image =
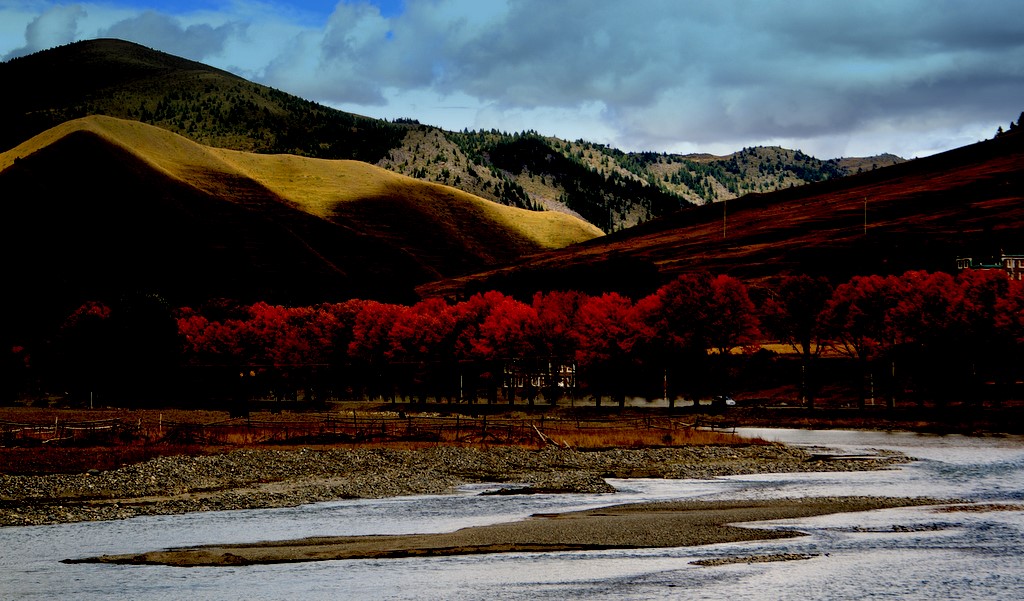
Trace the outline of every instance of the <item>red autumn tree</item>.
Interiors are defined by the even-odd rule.
[[[472,341],[472,355],[493,364],[500,362],[507,366],[524,358],[534,357],[536,353],[531,343],[530,333],[535,329],[536,312],[531,306],[510,297],[502,297],[480,323],[477,335]],[[514,402],[514,388],[507,384],[506,391],[510,403]],[[525,391],[532,404],[532,390]]]
[[[463,368],[463,373],[468,380],[468,389],[484,388],[489,403],[497,402],[498,390],[502,383],[505,360],[501,353],[495,350],[495,344],[484,340],[486,335],[480,329],[493,313],[503,310],[512,299],[497,291],[489,291],[485,293],[475,294],[468,299],[455,305],[452,309],[454,323],[452,335],[453,343],[453,355]]]
[[[366,301],[356,316],[353,324],[352,337],[349,346],[349,357],[353,364],[364,373],[364,379],[361,383],[368,396],[388,396],[394,401],[396,391],[389,381],[390,370],[387,355],[391,348],[390,332],[399,315],[407,311],[408,307],[374,301]]]
[[[544,392],[546,398],[555,399],[565,390],[559,388],[560,384],[558,370],[566,365],[575,370],[575,356],[578,349],[578,337],[576,333],[580,309],[588,301],[588,295],[574,291],[553,291],[534,295],[532,305],[536,313],[535,331],[531,333],[534,347],[537,351],[539,360],[546,371],[547,388]]]
[[[386,358],[394,364],[400,364],[406,366],[405,372],[421,401],[425,403],[429,388],[434,388],[438,396],[448,395],[451,389],[451,381],[446,388],[443,372],[450,371],[453,359],[455,318],[452,310],[444,300],[435,298],[421,301],[397,315],[389,333],[390,347],[386,353]]]
[[[365,301],[353,321],[352,337],[348,350],[351,359],[365,362],[369,364],[385,360],[391,349],[392,342],[390,337],[391,331],[395,323],[404,312],[408,311],[408,307],[400,305],[373,301]]]
[[[710,346],[710,335],[708,330],[712,317],[710,312],[712,292],[710,275],[702,274],[684,274],[658,289],[655,293],[638,301],[637,306],[639,314],[651,328],[651,334],[658,342],[662,350],[672,355],[700,353],[706,354]]]
[[[998,270],[979,270],[971,269],[961,272],[955,280],[960,293],[956,310],[961,320],[961,335],[964,343],[970,345],[972,352],[980,356],[986,355],[991,343],[996,337],[995,322],[1000,311],[996,308],[1000,300],[1007,297],[1010,289],[1010,281],[1005,272]]]
[[[858,406],[863,409],[866,403],[865,377],[870,377],[870,363],[887,357],[896,343],[894,332],[887,325],[887,317],[905,293],[905,283],[895,276],[872,276],[857,276],[836,288],[822,315],[822,320],[836,349],[857,360],[861,368],[861,376],[858,388]]]
[[[438,360],[452,355],[454,351],[454,341],[453,337],[457,323],[455,311],[442,299],[434,298],[418,302],[407,311],[399,315],[392,329],[392,345],[391,356],[417,360]]]
[[[898,299],[886,312],[883,327],[891,346],[886,357],[889,367],[878,372],[882,382],[887,382],[889,407],[894,406],[897,391],[911,386],[916,390],[919,402],[923,402],[923,395],[930,391],[952,390],[950,378],[959,370],[951,360],[957,341],[956,330],[959,319],[955,309],[959,301],[959,289],[952,276],[944,273],[932,273],[921,271],[909,271],[898,277]]]
[[[993,322],[996,329],[1001,336],[1013,341],[1017,346],[1024,346],[1024,281],[1018,280],[1010,280],[1005,294],[996,302]]]
[[[886,327],[886,315],[896,306],[905,291],[901,281],[894,276],[854,276],[850,281],[837,286],[822,316],[822,320],[836,349],[849,356],[865,362],[882,356],[895,343],[892,330]]]
[[[997,303],[995,307],[996,314],[994,320],[997,335],[1001,339],[1007,341],[1008,350],[1006,360],[1007,367],[1003,375],[1003,381],[1006,385],[1006,394],[1010,392],[1009,388],[1013,383],[1024,379],[1024,281],[1018,280],[1010,280],[1005,294]],[[1002,403],[1003,397],[999,396],[997,402]]]
[[[184,340],[186,363],[195,366],[239,366],[251,363],[253,359],[248,356],[244,331],[246,322],[238,319],[230,319],[223,322],[210,320],[203,315],[186,310],[177,319],[178,331]]]
[[[535,340],[535,346],[541,353],[558,360],[568,359],[574,356],[579,337],[575,333],[581,308],[589,299],[588,295],[575,291],[553,291],[545,293],[538,293],[533,296],[532,305],[536,313],[535,331],[531,334]]]
[[[352,339],[352,334],[356,318],[363,305],[363,301],[351,300],[340,303],[326,303],[313,307],[313,313],[307,325],[309,329],[309,334],[315,345],[319,346],[317,356],[323,362],[336,367],[345,364],[348,359],[348,347]]]
[[[727,275],[719,275],[711,281],[710,308],[710,322],[708,326],[708,341],[712,348],[716,349],[720,356],[726,356],[735,347],[754,348],[759,344],[761,337],[757,310],[750,298],[746,285],[739,280]]]
[[[453,329],[454,343],[454,351],[458,360],[472,361],[486,358],[478,354],[476,350],[480,333],[480,326],[492,312],[509,298],[497,291],[487,291],[489,292],[476,294],[452,307],[452,313],[455,324]]]
[[[969,373],[964,379],[972,381],[972,387],[966,392],[976,403],[981,400],[979,395],[981,383],[987,381],[999,384],[998,388],[1006,388],[1016,369],[1014,362],[1014,342],[998,324],[1008,324],[1011,319],[1005,316],[1006,302],[1011,296],[1011,280],[1003,270],[970,270],[962,271],[956,278],[960,291],[961,302],[957,308],[961,321],[959,348],[962,352],[959,356],[961,365],[969,369]]]
[[[638,320],[645,327],[641,330],[642,356],[650,363],[659,363],[663,374],[664,391],[672,408],[676,397],[684,390],[695,399],[708,394],[709,382],[707,354],[711,343],[709,328],[712,321],[712,278],[706,274],[684,274],[660,288],[654,293],[638,301],[636,305]]]
[[[580,306],[575,331],[577,338],[576,360],[582,372],[586,373],[594,391],[596,401],[599,406],[602,390],[608,390],[622,407],[625,403],[625,386],[629,379],[634,348],[640,339],[639,322],[631,300],[616,293],[607,293],[600,296],[587,298]]]
[[[250,393],[269,394],[279,400],[297,396],[310,365],[319,362],[319,353],[325,341],[312,340],[308,327],[312,311],[309,307],[293,308],[259,302],[249,306],[248,318],[241,323],[238,331],[244,344],[242,377]],[[250,382],[248,378],[257,377],[258,382]]]
[[[894,305],[886,311],[884,328],[896,346],[911,346],[922,347],[940,344],[954,326],[956,319],[955,307],[960,301],[958,288],[952,276],[943,272],[933,273],[921,271],[909,271],[899,277],[899,295]]]

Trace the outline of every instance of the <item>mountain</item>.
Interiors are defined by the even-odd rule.
[[[288,302],[337,297],[404,298],[412,293],[437,294],[491,287],[509,289],[576,287],[582,290],[641,290],[685,270],[708,269],[760,279],[795,270],[841,278],[854,272],[949,268],[952,255],[1016,248],[1018,138],[1013,135],[910,163],[891,155],[821,161],[801,152],[775,147],[747,148],[727,156],[630,153],[581,140],[567,141],[528,132],[449,132],[404,118],[392,123],[333,110],[210,67],[122,41],[106,39],[75,43],[0,64],[0,79],[20,93],[0,96],[0,144],[9,162],[0,174],[5,210],[5,256],[31,258],[8,270],[30,285],[29,300],[67,289],[79,295],[102,282],[123,287],[164,285],[183,299],[215,294]],[[481,198],[533,210],[506,213]],[[605,237],[573,215],[614,234]],[[193,238],[185,244],[171,226]],[[118,225],[136,217],[142,225]]]
[[[417,289],[424,296],[459,296],[491,288],[526,297],[535,291],[563,288],[600,291],[615,290],[629,294],[646,293],[679,274],[698,271],[729,274],[755,283],[791,273],[822,275],[838,283],[858,274],[888,274],[916,270],[956,272],[956,256],[996,256],[1000,251],[1024,253],[1024,133],[1011,133],[977,144],[851,176],[764,194],[751,194],[726,202],[687,210],[575,246],[530,257],[512,265],[472,275],[428,283]]]
[[[97,114],[145,122],[172,131],[205,145],[254,152],[362,160],[373,163],[381,159],[391,147],[396,147],[405,135],[406,127],[339,111],[246,80],[231,73],[122,40],[100,39],[73,43],[0,63],[0,79],[10,93],[0,95],[0,152],[68,120]]]
[[[94,116],[73,120],[46,131],[0,155],[0,192],[3,214],[0,227],[0,276],[5,284],[4,308],[10,322],[33,324],[32,317],[63,316],[84,300],[111,300],[124,293],[157,293],[176,306],[224,296],[247,302],[306,304],[357,297],[396,301],[412,299],[414,285],[501,265],[529,254],[583,241],[602,234],[594,226],[563,213],[529,211],[501,205],[442,185],[419,181],[358,161],[335,161],[284,155],[260,155],[203,146],[158,127],[110,117]]]
[[[389,122],[338,111],[244,79],[221,70],[113,38],[79,42],[0,63],[0,81],[18,93],[0,95],[0,152],[71,119],[100,114],[152,124],[210,146],[260,153],[290,154],[316,158],[360,160],[420,179],[440,183],[510,206],[567,213],[582,218],[610,233],[696,205],[730,199],[749,192],[766,192],[844,176],[902,161],[893,155],[823,161],[795,151],[778,148],[751,148],[723,157],[653,153],[628,153],[582,140],[567,141],[530,132],[508,133],[495,131],[449,132],[408,119]]]

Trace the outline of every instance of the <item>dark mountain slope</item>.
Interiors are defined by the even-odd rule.
[[[407,178],[359,161],[328,161],[285,155],[259,155],[202,146],[167,131],[133,121],[95,116],[64,123],[0,155],[0,195],[4,216],[0,229],[0,276],[14,294],[4,300],[8,316],[33,314],[59,319],[84,300],[109,300],[125,293],[157,293],[176,306],[218,297],[296,305],[360,298],[399,301],[413,300],[416,284],[490,268],[529,254],[599,236],[595,227],[568,215],[509,208],[450,188]]]
[[[194,303],[217,297],[303,304],[372,294],[379,297],[407,298],[410,281],[429,279],[420,266],[409,257],[357,232],[349,231],[273,201],[271,193],[241,179],[230,182],[249,203],[228,203],[165,176],[134,156],[85,131],[73,134],[0,172],[4,219],[0,220],[0,267],[7,292],[4,296],[4,315],[26,327],[42,318],[64,315],[85,300],[111,301],[121,295],[139,292],[159,294],[175,305]],[[54,164],[62,165],[57,176]]]
[[[96,114],[141,121],[173,131],[203,144],[246,151],[295,154],[318,157],[356,159],[374,163],[402,141],[406,127],[342,112],[249,81],[222,70],[114,38],[79,42],[0,63],[0,81],[5,82],[6,93],[0,95],[0,151],[6,150],[48,129],[69,120]]]
[[[593,280],[607,268],[606,290],[646,291],[681,273],[699,271],[730,274],[749,280],[770,279],[786,273],[820,274],[840,282],[855,274],[898,273],[912,269],[955,272],[955,257],[997,254],[1001,250],[1024,253],[1024,135],[1007,135],[956,150],[853,176],[766,194],[751,194],[727,202],[690,209],[576,246],[534,257],[503,269],[427,284],[420,288],[421,295],[453,295],[494,288],[525,295],[539,288],[593,286]]]

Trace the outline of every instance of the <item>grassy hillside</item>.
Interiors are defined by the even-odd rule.
[[[605,289],[644,293],[680,273],[696,271],[727,273],[749,280],[769,279],[787,273],[806,273],[843,281],[855,274],[898,273],[912,269],[954,272],[956,256],[983,256],[1024,250],[1024,135],[1007,135],[963,148],[840,179],[763,194],[749,194],[731,201],[683,211],[571,248],[534,257],[519,264],[471,276],[426,284],[418,290],[422,295],[450,295],[492,288],[526,296],[538,289],[590,287],[600,278]]]
[[[526,252],[563,247],[601,235],[598,229],[587,223],[563,214],[532,212],[497,204],[450,187],[415,180],[359,161],[313,159],[289,155],[261,155],[203,146],[160,129],[135,122],[96,116],[65,123],[38,136],[29,143],[0,156],[0,170],[74,131],[90,131],[108,142],[127,149],[152,166],[185,183],[229,201],[240,202],[238,189],[224,183],[240,177],[248,178],[300,210],[325,219],[342,222],[360,211],[351,205],[366,203],[391,203],[392,210],[416,213],[420,227],[408,237],[424,235],[431,226],[442,228],[454,238],[496,242],[500,248],[479,250],[500,262],[519,255],[513,249]],[[367,233],[389,225],[374,221],[353,221],[349,224]]]
[[[533,212],[499,205],[444,186],[418,181],[357,161],[330,161],[282,155],[257,155],[202,146],[167,131],[136,122],[97,116],[66,122],[0,155],[0,191],[4,214],[0,230],[1,276],[14,292],[5,299],[6,315],[19,320],[28,313],[63,315],[80,302],[141,291],[158,293],[178,305],[218,297],[306,304],[356,297],[409,301],[414,285],[503,264],[529,254],[600,236],[595,227],[565,214]]]
[[[904,161],[895,155],[822,161],[798,151],[774,147],[748,148],[726,156],[626,152],[581,140],[571,142],[530,132],[511,134],[493,131],[446,132],[422,125],[408,132],[400,147],[392,150],[378,165],[419,178],[446,183],[505,204],[527,208],[562,211],[581,216],[607,232],[618,231],[689,207],[731,199],[750,192],[769,192],[837,178]]]

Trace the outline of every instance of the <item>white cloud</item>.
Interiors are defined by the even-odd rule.
[[[781,143],[825,158],[853,152],[922,155],[988,137],[1024,109],[1024,23],[1013,0],[979,0],[969,3],[922,0],[843,2],[792,0],[784,4],[741,0],[682,2],[675,0],[500,0],[408,0],[401,14],[358,0],[339,1],[329,16],[282,3],[235,0],[214,11],[151,13],[101,3],[63,5],[39,0],[23,0],[9,7],[0,3],[0,54],[34,51],[52,45],[108,33],[218,66],[297,95],[376,117],[406,116],[446,128],[531,129],[569,139],[581,137],[631,150],[728,152],[746,146]],[[21,23],[21,39],[12,40],[12,22]]]
[[[24,27],[24,46],[10,50],[10,55],[18,56],[35,52],[75,40],[79,32],[79,23],[87,14],[84,8],[79,5],[58,5],[47,9],[37,15],[33,16],[22,14],[22,18],[29,17],[30,19]]]
[[[219,55],[230,37],[236,37],[245,27],[243,23],[231,22],[215,27],[204,22],[186,26],[177,18],[152,11],[145,11],[139,15],[118,22],[98,32],[101,37],[119,38],[147,45],[175,55],[201,60],[207,57]]]

